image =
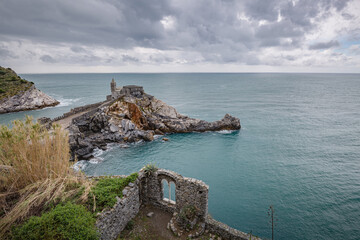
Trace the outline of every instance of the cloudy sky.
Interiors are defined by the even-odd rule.
[[[12,68],[20,73],[75,72],[360,72],[360,0],[151,0],[0,0],[0,65]]]

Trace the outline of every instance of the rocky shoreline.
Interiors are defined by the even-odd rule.
[[[192,118],[179,114],[176,109],[159,100],[152,96],[142,92],[134,94],[129,90],[128,93],[117,97],[116,99],[108,99],[108,102],[78,117],[74,118],[69,126],[69,138],[70,146],[73,158],[80,160],[87,160],[93,157],[93,153],[94,149],[99,148],[105,150],[108,143],[127,143],[136,142],[141,140],[150,141],[154,140],[154,135],[162,135],[172,133],[180,133],[231,130],[239,130],[241,127],[239,119],[228,114],[225,115],[223,119],[213,122],[209,122],[202,120]]]
[[[59,104],[59,102],[53,98],[44,93],[39,90],[33,85],[26,91],[7,98],[0,101],[0,114],[5,113],[24,111],[39,109],[47,107],[55,106]]]

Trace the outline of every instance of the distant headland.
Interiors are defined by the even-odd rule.
[[[58,101],[37,89],[36,88],[33,82],[30,82],[20,77],[10,68],[5,68],[0,66],[0,114],[5,113],[24,111],[31,110],[40,109],[46,107],[55,106],[59,104]]]

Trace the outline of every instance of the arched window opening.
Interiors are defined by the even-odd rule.
[[[175,204],[176,200],[176,195],[175,193],[176,187],[174,182],[170,182],[170,196],[171,198],[169,199],[174,201]]]
[[[160,182],[162,183],[162,187],[163,199],[164,201],[169,203],[174,204],[176,203],[175,190],[175,183],[173,182],[168,182],[168,181],[164,179]]]

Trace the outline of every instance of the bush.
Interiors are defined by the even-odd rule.
[[[95,227],[95,219],[91,213],[87,211],[85,207],[70,203],[63,205],[58,205],[52,210],[44,214],[40,217],[32,217],[26,222],[13,230],[13,236],[14,240],[28,239],[29,240],[54,239],[61,240],[70,239],[74,239],[78,240],[83,239],[92,240],[98,239],[98,234]]]
[[[5,93],[5,90],[4,90],[0,88],[0,94]]]
[[[129,176],[125,178],[115,178],[109,177],[101,178],[97,183],[91,190],[89,198],[88,197],[90,206],[93,206],[93,211],[99,212],[108,207],[113,207],[116,202],[116,197],[122,197],[122,191],[130,182],[134,182],[138,177],[138,173],[134,173]],[[94,200],[95,197],[95,202]]]

